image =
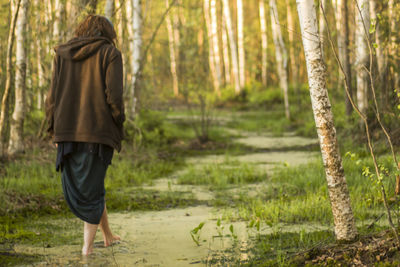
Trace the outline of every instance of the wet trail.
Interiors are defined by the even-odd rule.
[[[203,266],[219,254],[223,253],[235,243],[235,256],[245,260],[248,256],[245,251],[250,236],[257,234],[246,228],[246,222],[223,223],[219,228],[216,221],[221,215],[221,211],[215,208],[204,205],[200,206],[160,211],[117,213],[110,213],[109,219],[111,227],[123,240],[120,244],[104,249],[101,244],[101,235],[98,231],[94,254],[84,259],[80,254],[80,245],[61,246],[49,248],[20,245],[15,246],[15,251],[44,256],[44,260],[36,264],[36,266],[179,266]],[[285,164],[292,166],[305,163],[319,155],[315,152],[302,151],[297,148],[318,144],[316,139],[303,138],[289,134],[279,137],[244,132],[240,132],[241,137],[235,141],[255,148],[253,153],[231,157],[241,162],[249,162],[268,172],[272,171],[274,167]],[[190,192],[199,200],[212,200],[215,194],[205,186],[183,185],[177,184],[177,179],[184,169],[170,176],[156,180],[153,185],[140,187],[159,191]],[[207,164],[224,162],[225,155],[211,155],[203,157],[188,158],[186,162],[199,168]],[[250,190],[259,192],[269,185],[265,182],[238,187],[230,190]],[[196,237],[199,241],[200,246],[194,242],[190,234],[191,230],[198,226],[201,222],[205,222],[204,226]],[[290,226],[282,226],[285,231],[297,231],[296,227]],[[233,225],[235,239],[229,229],[230,225]],[[309,226],[311,230],[315,230],[319,226]],[[271,229],[264,229],[263,233],[267,233]]]

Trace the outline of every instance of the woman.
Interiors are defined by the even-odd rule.
[[[112,234],[109,228],[105,198],[104,180],[107,168],[111,162],[114,148],[120,152],[123,135],[123,123],[125,119],[123,103],[123,74],[121,53],[115,46],[116,33],[111,22],[106,17],[95,15],[89,15],[78,26],[75,31],[75,37],[66,43],[55,48],[56,55],[54,59],[52,80],[46,101],[46,114],[48,122],[48,132],[52,135],[58,149],[56,165],[56,169],[62,171],[62,185],[65,198],[71,210],[76,216],[84,221],[84,244],[81,252],[86,256],[92,252],[94,239],[99,225],[103,235],[104,245],[108,246],[120,238]]]

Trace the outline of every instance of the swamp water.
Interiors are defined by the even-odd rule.
[[[249,258],[247,247],[250,238],[260,234],[266,234],[274,231],[269,227],[263,227],[259,233],[247,228],[247,222],[225,222],[217,223],[222,211],[217,208],[202,205],[200,206],[158,211],[119,213],[110,213],[109,218],[111,227],[115,233],[121,236],[122,242],[114,246],[106,248],[102,247],[101,235],[98,231],[93,255],[86,257],[80,256],[81,245],[67,245],[47,248],[43,246],[14,245],[15,252],[42,256],[42,260],[36,263],[35,266],[171,266],[203,266],[211,262],[216,257],[224,257],[224,253],[229,250],[235,254],[235,258],[245,261]],[[305,163],[318,157],[319,153],[306,151],[302,148],[317,144],[317,140],[297,137],[289,134],[282,137],[241,133],[241,137],[235,140],[239,143],[255,148],[255,152],[238,156],[232,156],[230,160],[248,163],[268,173],[272,171],[274,167],[288,165],[292,166]],[[206,186],[200,185],[181,185],[177,183],[179,175],[186,171],[182,170],[166,178],[158,179],[150,186],[145,186],[141,188],[161,191],[184,192],[192,193],[197,199],[206,201],[213,199],[215,193]],[[188,164],[200,169],[204,166],[211,164],[224,164],[227,157],[221,154],[187,159]],[[237,186],[228,190],[228,194],[236,194],[242,192],[262,192],[264,188],[268,186],[267,182]],[[281,225],[279,230],[295,232],[300,230],[309,231],[321,230],[322,226],[312,225],[303,226]],[[204,226],[195,235],[189,233],[203,222]]]

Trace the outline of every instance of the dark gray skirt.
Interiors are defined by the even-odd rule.
[[[108,165],[103,162],[98,155],[87,152],[72,152],[64,157],[63,161],[62,180],[62,185],[65,198],[68,205],[73,213],[82,220],[91,224],[99,224],[104,210],[105,202],[105,193],[104,180]]]

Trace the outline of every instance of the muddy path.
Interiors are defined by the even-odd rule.
[[[221,216],[221,209],[205,205],[160,211],[120,213],[110,213],[109,218],[112,229],[124,240],[120,244],[104,249],[101,244],[101,233],[97,234],[94,254],[89,257],[85,258],[80,255],[80,244],[47,248],[42,246],[15,245],[14,250],[18,252],[44,256],[42,260],[36,266],[182,266],[202,266],[209,265],[215,257],[224,257],[224,251],[233,250],[236,257],[245,261],[250,257],[246,249],[250,238],[258,233],[248,228],[246,222],[223,222],[218,226],[218,220]],[[259,135],[252,133],[240,132],[241,137],[236,139],[237,142],[254,148],[254,152],[238,156],[231,156],[232,160],[252,164],[266,172],[272,172],[275,167],[286,165],[293,166],[305,163],[319,156],[317,152],[301,151],[298,148],[317,144],[317,140],[286,134],[281,137],[275,137],[267,134]],[[151,185],[142,186],[141,188],[161,191],[186,192],[194,195],[197,199],[206,201],[214,198],[215,192],[210,190],[208,186],[196,185],[178,185],[178,179],[185,171],[185,169],[168,176],[157,180]],[[199,169],[208,164],[224,164],[225,155],[209,155],[209,156],[186,158],[188,165]],[[268,185],[267,181],[233,188],[226,192],[236,194],[241,191],[246,192],[262,192]],[[282,225],[283,231],[299,231],[294,225],[288,226]],[[203,228],[192,236],[190,232],[203,222]],[[304,227],[313,232],[320,227],[308,225]],[[274,231],[267,226],[260,230],[264,233]],[[66,223],[56,221],[52,223]]]

